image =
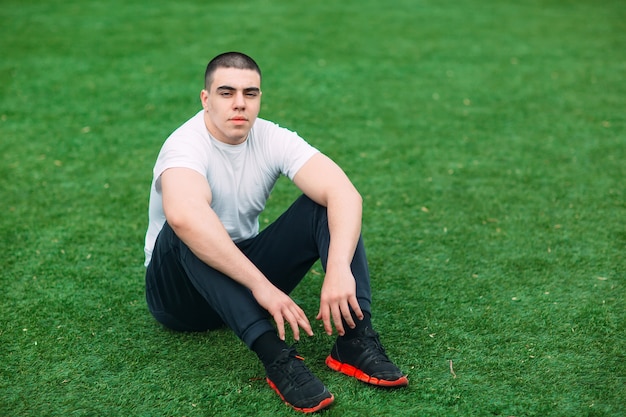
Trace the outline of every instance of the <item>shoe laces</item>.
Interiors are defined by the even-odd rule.
[[[356,343],[360,343],[363,348],[363,353],[368,356],[373,357],[376,363],[385,362],[391,362],[387,355],[385,350],[380,341],[379,336],[375,331],[369,328],[365,328],[362,334],[357,337],[354,341]]]
[[[313,374],[310,371],[304,364],[304,358],[298,354],[294,346],[290,346],[286,351],[286,353],[277,359],[273,365],[280,369],[284,375],[288,378],[297,386],[302,386],[314,378]]]

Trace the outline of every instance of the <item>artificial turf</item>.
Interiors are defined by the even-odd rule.
[[[440,1],[416,0],[319,2],[287,1],[30,1],[4,0],[0,9],[0,275],[0,416],[201,416],[294,415],[265,383],[263,369],[254,356],[227,329],[199,335],[165,331],[148,314],[143,296],[143,248],[151,170],[159,147],[170,132],[198,110],[204,66],[211,57],[226,50],[239,50],[255,57],[264,71],[262,116],[292,129],[341,164],[364,196],[364,234],[372,273],[375,324],[390,355],[409,375],[409,388],[391,391],[372,388],[328,370],[322,362],[333,342],[316,324],[317,336],[301,341],[299,351],[337,399],[324,416],[624,416],[626,392],[626,264],[624,257],[626,246],[626,6],[619,0]],[[322,272],[318,264],[293,295],[314,321]],[[298,195],[294,187],[281,179],[260,222],[268,224]]]

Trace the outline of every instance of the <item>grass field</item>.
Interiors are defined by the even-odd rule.
[[[256,57],[264,72],[262,116],[294,130],[340,163],[365,197],[364,233],[373,275],[374,321],[392,358],[410,375],[410,387],[393,392],[372,388],[329,371],[322,362],[334,340],[321,333],[300,343],[299,350],[337,398],[328,416],[626,416],[626,4],[618,0],[439,1],[416,0],[316,2],[255,0],[245,1],[2,0],[0,20],[0,416],[260,416],[295,415],[268,387],[258,360],[227,330],[201,334],[179,334],[164,330],[149,316],[144,299],[143,239],[147,222],[147,203],[152,167],[160,146],[171,131],[197,111],[204,67],[212,55],[236,49]],[[313,321],[318,305],[321,270],[317,265],[293,295]],[[266,225],[297,196],[296,188],[281,179],[261,220]]]

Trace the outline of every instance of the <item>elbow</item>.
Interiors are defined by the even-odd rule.
[[[355,202],[358,206],[362,207],[363,203],[363,199],[361,195],[356,188],[354,188],[353,195]]]
[[[181,210],[168,209],[164,207],[165,214],[166,220],[169,225],[174,231],[178,235],[181,230],[185,230],[190,222],[189,217]]]
[[[350,194],[354,200],[357,204],[362,206],[363,202],[363,199],[361,195],[354,185],[352,185]]]
[[[361,195],[355,187],[351,185],[350,187],[346,187],[342,189],[338,189],[335,195],[335,201],[339,202],[343,205],[347,204],[348,205],[354,208],[362,209],[363,203],[363,199]]]
[[[170,227],[175,231],[181,228],[185,223],[184,219],[182,216],[174,215],[166,215],[166,220]]]

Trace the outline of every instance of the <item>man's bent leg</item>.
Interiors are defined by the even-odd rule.
[[[146,300],[150,311],[157,321],[170,329],[178,331],[204,331],[221,327],[224,323],[219,316],[209,305],[196,289],[188,278],[180,262],[179,249],[172,230],[166,223],[156,241],[151,260],[146,271]]]
[[[326,208],[314,202],[304,195],[296,200],[290,208],[256,237],[239,244],[240,248],[251,260],[275,285],[286,293],[290,293],[299,283],[316,261],[320,259],[324,270],[326,266],[330,237]],[[361,310],[371,312],[371,301],[370,278],[364,245],[360,237],[352,262],[351,269],[356,281],[357,297]]]
[[[330,240],[326,207],[318,205],[303,195],[278,219],[258,236],[248,249],[249,255],[266,276],[285,292],[290,292],[298,283],[306,272],[319,257],[325,270]],[[376,332],[372,328],[371,319],[371,295],[369,271],[363,242],[360,237],[351,265],[351,269],[356,281],[358,302],[365,315],[364,320],[355,320],[357,326],[351,330],[344,321],[345,335],[338,337],[326,362],[330,368],[355,377],[360,380],[374,385],[392,387],[408,385],[408,379],[396,365],[388,358]],[[268,256],[269,250],[274,256]],[[256,253],[261,252],[265,257]]]
[[[169,327],[179,330],[204,330],[223,323],[218,314],[210,305],[214,305],[229,325],[242,340],[260,356],[267,371],[267,381],[286,403],[300,411],[311,412],[326,408],[333,402],[334,398],[321,381],[309,371],[293,347],[289,348],[276,334],[275,330],[266,317],[267,313],[256,302],[248,290],[202,262],[178,239],[167,223],[159,235],[146,276],[146,297],[151,311],[157,320]],[[261,348],[273,357],[265,357],[252,347],[255,340],[262,344]],[[214,322],[202,322],[206,312],[209,308],[208,315]],[[257,317],[257,321],[250,324],[242,319]]]
[[[147,273],[147,301],[154,316],[160,321],[173,317],[190,329],[185,328],[181,330],[206,330],[215,328],[225,323],[250,347],[257,337],[266,332],[274,329],[268,318],[268,314],[256,301],[249,290],[203,262],[176,236],[167,222],[159,235]]]

